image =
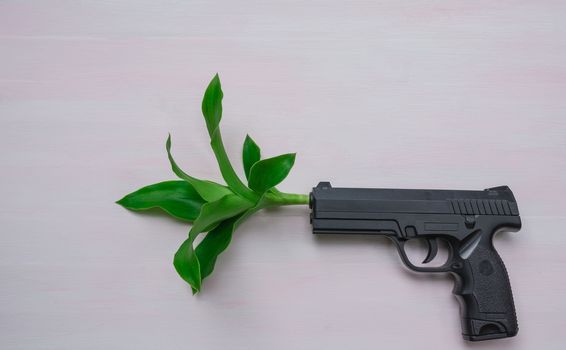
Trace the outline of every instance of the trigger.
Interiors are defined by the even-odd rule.
[[[426,258],[422,261],[424,262],[421,263],[426,264],[433,260],[436,256],[438,252],[438,246],[436,238],[427,238],[426,241],[427,242],[428,252]]]

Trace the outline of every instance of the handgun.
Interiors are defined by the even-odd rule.
[[[455,282],[453,293],[459,301],[462,335],[465,340],[474,341],[511,337],[518,333],[518,325],[509,278],[504,264],[493,245],[493,236],[499,231],[518,231],[521,227],[518,205],[510,188],[506,186],[490,188],[480,191],[456,190],[392,189],[333,188],[329,182],[320,182],[310,194],[311,221],[314,234],[345,234],[384,235],[394,242],[403,263],[410,269],[417,272],[443,272],[453,274]],[[406,254],[405,244],[412,239],[424,239],[429,252],[420,266],[414,265]],[[439,240],[446,243],[448,254],[447,261],[439,266],[424,266],[437,256]]]

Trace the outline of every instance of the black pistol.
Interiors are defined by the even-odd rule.
[[[402,261],[409,269],[419,272],[448,272],[456,278],[453,292],[459,301],[463,337],[467,340],[476,341],[516,336],[519,332],[511,287],[506,269],[492,242],[494,234],[499,230],[518,231],[521,227],[518,207],[512,192],[507,186],[491,188],[481,191],[443,190],[385,189],[333,188],[329,182],[320,182],[310,195],[311,219],[314,234],[362,234],[385,235],[395,243]],[[443,265],[435,267],[413,265],[406,254],[405,243],[412,239],[424,239],[428,247],[428,253],[423,265],[433,260],[438,250],[438,240],[444,240],[448,247],[448,259]]]

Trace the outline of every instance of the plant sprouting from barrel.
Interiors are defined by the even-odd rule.
[[[226,185],[193,177],[180,168],[174,159],[171,150],[171,136],[167,137],[166,146],[167,155],[173,172],[181,180],[171,180],[149,185],[127,195],[116,202],[128,209],[137,211],[153,208],[159,208],[173,217],[192,223],[188,235],[174,256],[174,265],[177,272],[191,287],[194,294],[201,290],[203,280],[213,272],[218,257],[230,244],[234,232],[241,223],[257,211],[264,208],[285,205],[308,204],[308,196],[300,194],[292,194],[280,192],[275,187],[287,177],[295,161],[295,153],[289,153],[261,160],[261,152],[259,147],[250,136],[246,136],[243,146],[242,158],[246,184],[237,175],[225,151],[219,126],[222,118],[222,102],[223,94],[219,77],[215,75],[205,91],[202,103],[202,110],[210,140],[210,144],[216,158],[221,173]],[[201,234],[206,235],[195,247],[195,240]]]

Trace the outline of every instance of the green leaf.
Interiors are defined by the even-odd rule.
[[[200,267],[201,280],[212,274],[218,256],[227,248],[231,241],[232,235],[236,228],[249,217],[259,210],[268,205],[268,202],[263,195],[258,201],[255,206],[247,210],[243,213],[232,218],[226,220],[209,232],[196,248],[195,251],[199,261]]]
[[[194,295],[200,290],[202,281],[201,278],[199,261],[196,254],[194,252],[193,245],[194,237],[189,236],[180,246],[174,257],[174,266],[179,275],[191,286]]]
[[[186,174],[183,170],[179,168],[172,156],[171,151],[171,137],[170,134],[166,142],[166,148],[168,155],[169,160],[173,171],[178,177],[190,183],[195,189],[202,198],[208,202],[212,202],[218,200],[223,197],[227,195],[233,194],[233,192],[228,188],[217,183],[211,181],[198,179]]]
[[[243,146],[243,155],[242,153],[243,161],[243,165],[246,178],[249,180],[249,175],[251,168],[255,163],[261,159],[261,152],[259,147],[249,135],[247,135]]]
[[[200,269],[201,279],[204,279],[212,273],[218,256],[227,248],[230,243],[232,238],[232,234],[235,229],[235,224],[243,215],[239,215],[224,221],[214,229],[207,233],[205,237],[196,248],[195,251],[200,264]]]
[[[223,94],[220,81],[218,74],[216,74],[211,81],[208,86],[205,92],[202,103],[202,112],[204,116],[209,134],[212,138],[212,135],[218,126],[220,122],[222,115],[222,102]]]
[[[287,154],[258,161],[251,167],[249,178],[249,187],[253,190],[259,193],[263,193],[279,184],[289,173],[295,161],[295,153]]]
[[[217,223],[223,220],[237,215],[254,206],[253,203],[236,195],[233,194],[225,196],[214,202],[207,203],[203,206],[197,219],[195,220],[191,231],[201,232],[205,232],[209,230],[213,224]]]
[[[188,239],[183,243],[175,255],[174,260],[174,265],[177,271],[182,278],[191,285],[194,293],[200,291],[202,280],[199,261],[192,244],[199,234],[213,229],[224,220],[235,216],[245,211],[253,206],[253,203],[246,200],[236,195],[227,195],[216,201],[204,204],[199,215],[195,221],[189,233]]]
[[[193,221],[199,215],[201,208],[205,202],[190,183],[185,181],[166,181],[144,187],[127,195],[115,203],[117,203],[130,210],[144,210],[152,208],[159,208],[176,218],[189,221]]]
[[[250,200],[254,201],[258,198],[253,192],[249,190],[239,178],[233,168],[228,157],[223,144],[219,126],[222,115],[222,102],[223,94],[220,81],[218,74],[216,74],[209,84],[205,92],[202,103],[202,110],[211,140],[211,146],[217,160],[222,175],[227,184],[233,191]]]

